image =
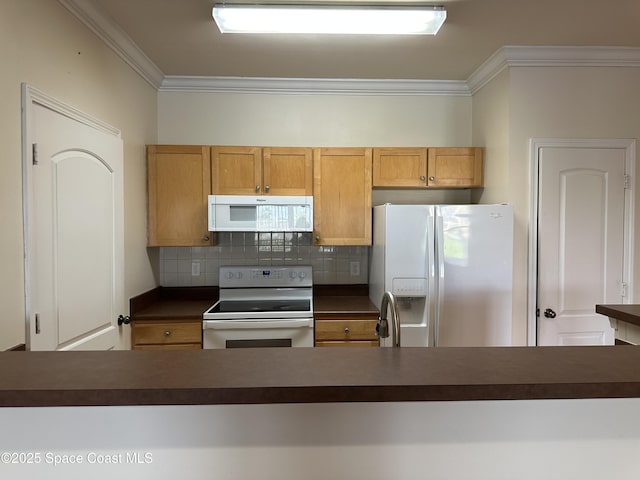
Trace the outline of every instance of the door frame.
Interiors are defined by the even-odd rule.
[[[539,179],[539,154],[541,148],[612,148],[625,150],[625,173],[629,178],[628,188],[625,188],[624,242],[623,249],[624,260],[623,265],[623,280],[627,286],[625,303],[632,303],[633,297],[634,223],[634,214],[635,202],[634,198],[635,182],[636,139],[604,139],[568,138],[531,138],[529,156],[529,185],[530,195],[529,202],[528,267],[527,326],[527,346],[537,346],[537,320],[536,311],[537,305],[538,221]]]
[[[32,173],[32,165],[33,151],[31,146],[34,142],[34,134],[32,129],[33,121],[33,105],[39,105],[61,115],[69,118],[98,131],[121,139],[121,131],[116,128],[49,95],[26,83],[21,83],[21,104],[22,114],[21,118],[22,146],[22,189],[23,231],[24,275],[25,332],[26,348],[30,350],[31,338],[31,324],[32,302],[31,285],[32,281],[30,273],[31,257],[29,225],[30,226],[29,212],[34,208],[31,204],[31,193],[33,188]],[[120,286],[116,288],[124,288]]]

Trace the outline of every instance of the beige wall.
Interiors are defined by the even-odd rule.
[[[283,95],[163,92],[159,95],[159,118],[158,139],[160,143],[223,144],[236,145],[346,146],[455,146],[471,144],[471,96],[369,96],[347,95]]]
[[[473,144],[485,146],[484,169],[484,189],[472,192],[473,203],[499,203],[504,202],[513,203],[513,194],[510,184],[509,146],[510,126],[510,72],[506,68],[490,82],[473,95]],[[514,210],[514,277],[512,327],[512,342],[516,345],[527,345],[526,331],[527,321],[526,315],[527,309],[527,265],[523,261],[522,251],[526,252],[527,243],[528,219],[518,210]]]
[[[154,287],[155,281],[146,251],[146,169],[144,159],[144,144],[155,142],[157,129],[156,90],[136,74],[82,24],[57,2],[52,0],[3,0],[0,4],[0,57],[2,61],[2,74],[0,78],[0,134],[2,174],[0,178],[0,219],[2,226],[0,233],[0,300],[3,309],[0,318],[0,351],[25,342],[22,213],[21,135],[21,82],[25,82],[58,99],[98,118],[121,130],[124,143],[125,232],[125,298]]]
[[[473,96],[472,124],[473,128],[473,145],[484,146],[484,188],[473,193],[474,199],[482,203],[498,203],[506,201],[509,197],[508,179],[509,173],[508,161],[509,129],[509,72],[506,68],[488,84]]]

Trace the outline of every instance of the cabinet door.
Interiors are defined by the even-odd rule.
[[[371,230],[372,208],[371,200],[372,178],[372,148],[316,148],[314,152],[314,236],[316,245],[371,245],[372,234]]]
[[[428,187],[481,187],[483,184],[483,160],[481,148],[428,148]]]
[[[274,195],[296,195],[307,196],[312,195],[313,185],[312,149],[308,148],[284,147],[264,147],[263,152],[263,193]]]
[[[152,146],[147,146],[148,188],[148,246],[203,246],[211,244],[207,221],[207,196],[211,193],[210,174],[210,147],[194,146]]]
[[[258,147],[226,146],[215,146],[211,148],[212,180],[212,190],[214,194],[229,195],[253,195],[262,194],[262,149]]]
[[[426,187],[427,183],[427,148],[375,148],[373,151],[373,187]]]

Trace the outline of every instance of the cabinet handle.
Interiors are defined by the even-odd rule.
[[[211,238],[207,235],[206,234],[203,238],[203,241],[208,242],[210,239]]]
[[[427,180],[425,179],[427,178],[423,175],[424,176],[420,176],[420,180],[423,181]]]
[[[347,327],[344,328],[344,333],[347,334],[351,333],[350,332],[349,328]]]
[[[431,181],[435,181],[435,176],[430,176],[429,179]]]
[[[270,188],[270,186],[268,185],[265,186],[265,191],[268,192],[269,192]]]
[[[171,332],[167,330],[168,331],[164,331],[164,335],[165,337],[169,337],[171,334]]]
[[[315,238],[316,242],[319,242],[320,241],[320,237],[318,234]]]
[[[260,185],[256,185],[255,190],[256,192],[260,191]]]

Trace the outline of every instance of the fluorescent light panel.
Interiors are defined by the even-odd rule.
[[[239,4],[216,4],[213,8],[213,17],[221,33],[282,33],[305,34],[362,34],[385,35],[435,35],[446,19],[446,12],[443,7],[425,6],[397,6],[385,5],[351,6],[311,5],[261,5]]]

